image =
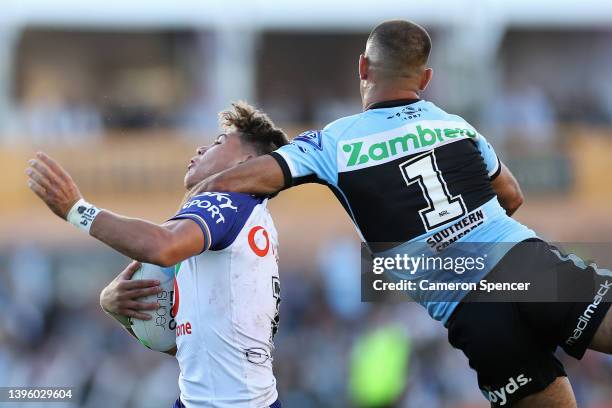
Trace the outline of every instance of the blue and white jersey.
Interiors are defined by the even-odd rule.
[[[277,399],[276,381],[272,369],[273,338],[279,322],[280,284],[277,263],[277,233],[270,214],[266,207],[267,200],[240,193],[203,193],[190,199],[173,219],[191,219],[199,225],[205,238],[205,246],[201,254],[185,260],[175,267],[174,304],[172,310],[176,323],[177,358],[180,366],[179,386],[181,391],[180,399],[186,407],[245,408],[258,408],[271,406]]]
[[[285,175],[285,188],[307,182],[316,182],[328,185],[351,217],[361,237],[375,253],[401,248],[402,244],[420,242],[433,251],[442,251],[452,243],[469,241],[477,243],[518,242],[535,236],[534,232],[506,215],[490,183],[501,172],[501,164],[494,150],[484,137],[461,117],[447,113],[432,103],[424,100],[402,100],[379,103],[359,114],[343,118],[333,122],[320,131],[308,131],[295,138],[291,144],[282,147],[272,154],[279,163]],[[445,323],[460,299],[448,299],[417,296],[416,300],[425,306],[432,317]],[[479,276],[470,275],[469,280],[482,279],[495,264],[491,261]]]

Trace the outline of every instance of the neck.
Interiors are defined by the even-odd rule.
[[[377,103],[395,100],[408,99],[420,99],[419,92],[412,89],[403,89],[399,87],[396,88],[392,87],[383,87],[375,85],[370,86],[372,87],[366,88],[362,101],[363,110],[367,110],[369,106]]]

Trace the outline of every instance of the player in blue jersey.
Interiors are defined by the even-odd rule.
[[[307,182],[321,183],[329,186],[348,213],[362,238],[374,253],[398,254],[412,245],[446,253],[466,242],[489,258],[485,266],[475,274],[446,274],[460,283],[462,279],[510,279],[514,276],[540,279],[545,282],[558,282],[564,294],[581,301],[549,302],[496,302],[486,296],[473,302],[474,291],[427,293],[412,293],[432,317],[447,326],[451,344],[464,352],[478,375],[479,387],[493,406],[541,407],[575,407],[577,403],[561,362],[553,355],[558,346],[579,360],[587,348],[612,353],[611,273],[585,264],[577,257],[566,257],[538,238],[533,231],[511,218],[524,199],[514,176],[500,161],[491,146],[480,133],[459,116],[448,113],[419,96],[432,79],[432,70],[426,66],[432,43],[422,27],[407,21],[395,20],[379,24],[370,35],[358,66],[363,112],[334,121],[321,130],[302,133],[288,145],[274,152],[215,175],[203,181],[193,191],[230,191],[269,194]]]

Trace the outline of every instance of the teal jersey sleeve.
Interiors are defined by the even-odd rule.
[[[337,181],[337,171],[335,151],[335,141],[325,130],[321,131],[316,131],[312,130],[303,133],[296,137],[290,144],[283,146],[271,154],[277,161],[283,170],[285,181],[285,188],[305,183],[312,182],[335,185]]]
[[[484,160],[487,169],[488,175],[491,180],[497,177],[501,171],[501,163],[493,148],[489,142],[479,133],[475,139],[475,141],[477,146],[480,153]]]

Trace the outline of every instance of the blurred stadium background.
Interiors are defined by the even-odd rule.
[[[0,338],[0,386],[39,385],[74,386],[78,391],[77,407],[168,407],[178,396],[176,360],[144,349],[102,313],[98,305],[98,293],[129,261],[55,218],[27,190],[23,173],[27,160],[38,149],[45,149],[68,168],[90,202],[121,213],[162,222],[173,214],[182,196],[182,179],[189,157],[216,134],[216,113],[233,100],[244,99],[266,110],[291,136],[360,110],[356,63],[370,28],[386,18],[408,18],[425,26],[432,33],[434,80],[424,97],[470,121],[486,135],[522,183],[527,200],[517,216],[550,241],[609,242],[612,231],[612,159],[612,4],[607,1],[422,1],[418,2],[313,0],[308,2],[159,0],[139,1],[3,0],[0,10]],[[373,406],[472,408],[487,406],[463,355],[447,345],[445,330],[415,304],[378,306],[359,303],[358,239],[346,215],[330,193],[320,186],[304,186],[281,194],[270,203],[279,230],[283,297],[275,365],[281,399],[287,408]],[[564,357],[581,407],[596,408],[612,407],[612,358],[589,352],[581,365]],[[395,367],[391,373],[405,388],[385,379],[385,371],[374,366],[382,360]]]

